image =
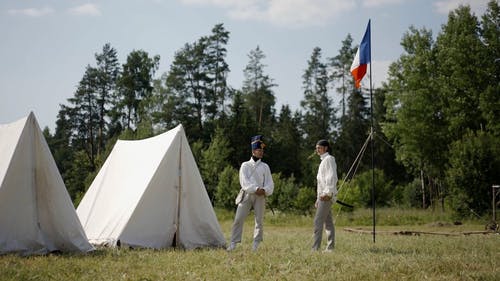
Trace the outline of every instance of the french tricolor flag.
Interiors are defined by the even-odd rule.
[[[366,30],[360,45],[358,49],[353,62],[350,69],[352,75],[353,75],[355,82],[355,87],[360,89],[360,83],[362,79],[366,73],[368,64],[371,63],[371,52],[370,23],[370,19],[369,21]]]

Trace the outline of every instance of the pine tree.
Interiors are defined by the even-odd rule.
[[[354,58],[356,51],[352,46],[353,39],[349,33],[346,38],[342,42],[342,46],[340,50],[338,55],[330,59],[330,65],[333,69],[332,70],[331,78],[334,82],[338,82],[337,92],[341,94],[341,108],[342,112],[340,121],[346,114],[346,94],[347,94],[353,91],[352,76],[350,72],[350,67]]]
[[[272,168],[274,173],[280,173],[286,177],[295,176],[295,178],[301,178],[301,169],[302,159],[301,147],[302,137],[299,130],[300,122],[300,117],[298,114],[292,115],[289,105],[283,105],[280,112],[278,119],[272,133],[272,138],[273,142],[270,145],[269,149],[272,153],[272,157],[266,161]]]
[[[370,122],[369,109],[365,98],[360,90],[355,90],[348,96],[348,109],[345,116],[342,119],[339,135],[333,148],[334,154],[337,159],[337,166],[340,174],[347,173],[363,146],[369,134]],[[363,165],[360,165],[359,172],[370,167],[371,158],[367,152],[366,155],[362,160]]]
[[[302,127],[305,134],[305,138],[304,147],[313,148],[316,142],[320,139],[330,139],[332,135],[332,129],[336,123],[335,110],[332,104],[332,100],[328,94],[328,89],[329,79],[327,71],[327,67],[325,63],[321,61],[321,49],[316,46],[308,62],[308,66],[303,75],[303,80],[304,98],[301,102],[301,106],[303,110],[303,122]]]
[[[115,92],[117,79],[120,71],[116,50],[108,43],[103,46],[102,54],[95,54],[97,64],[96,71],[96,77],[98,121],[97,142],[97,155],[100,155],[105,148],[106,140],[108,138],[107,134],[109,118],[109,112]]]
[[[227,137],[229,141],[229,145],[234,148],[234,152],[230,156],[229,160],[232,167],[239,169],[241,163],[248,160],[251,156],[250,143],[251,137],[257,133],[257,124],[249,111],[245,106],[243,95],[240,91],[235,91],[232,96],[233,96],[232,105],[229,106],[230,112],[228,118]]]
[[[275,97],[272,88],[277,86],[269,76],[265,74],[264,69],[266,66],[263,62],[265,55],[258,45],[255,50],[251,50],[248,56],[249,62],[244,70],[244,78],[242,91],[246,106],[252,113],[254,119],[258,125],[258,132],[268,134],[274,122],[274,116],[275,112],[274,108],[275,102]]]
[[[229,72],[229,67],[225,60],[227,53],[226,45],[227,45],[229,38],[229,32],[225,30],[223,24],[216,24],[212,30],[212,34],[207,39],[208,44],[207,45],[205,58],[207,70],[208,70],[211,83],[207,90],[207,104],[205,108],[207,119],[213,122],[216,118],[221,116],[224,112],[225,108],[224,103],[229,93],[227,82],[227,76]]]
[[[134,50],[128,55],[126,63],[121,67],[123,69],[118,81],[118,89],[117,104],[115,104],[115,112],[118,113],[123,128],[130,130],[135,130],[140,122],[144,109],[140,103],[145,99],[151,97],[153,88],[153,77],[158,67],[160,58],[159,56],[149,57],[148,53],[142,50]]]

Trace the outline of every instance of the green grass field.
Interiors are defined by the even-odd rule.
[[[15,255],[0,256],[0,280],[209,280],[500,280],[500,234],[483,234],[461,235],[463,231],[484,231],[484,221],[469,221],[457,226],[444,215],[425,211],[386,209],[377,212],[377,231],[390,231],[413,230],[457,234],[452,236],[430,234],[416,235],[377,234],[375,244],[371,234],[362,234],[345,231],[346,228],[360,228],[371,231],[371,210],[361,210],[351,213],[341,213],[336,219],[336,248],[332,253],[311,252],[312,217],[307,216],[287,215],[267,213],[265,223],[265,239],[257,252],[250,251],[253,227],[252,217],[248,218],[244,231],[243,243],[233,252],[227,252],[223,249],[206,249],[187,251],[171,249],[163,250],[135,249],[99,249],[92,253],[84,255],[74,255],[70,254],[22,257]],[[228,238],[233,216],[231,212],[217,211],[224,234]]]

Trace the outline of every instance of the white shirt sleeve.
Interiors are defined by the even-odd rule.
[[[266,195],[266,196],[270,196],[273,192],[274,188],[274,184],[269,166],[267,164],[263,163],[264,173],[264,183],[263,187],[265,191]]]

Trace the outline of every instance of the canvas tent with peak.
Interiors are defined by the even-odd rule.
[[[96,245],[106,245],[110,246],[125,245],[133,247],[160,248],[177,247],[185,249],[204,247],[221,247],[225,245],[225,240],[185,135],[184,128],[180,125],[175,128],[157,136],[146,139],[130,141],[118,140],[113,149],[86,193],[77,209],[77,213],[90,242]]]
[[[12,123],[0,125],[0,253],[41,254],[56,251],[71,251],[84,252],[94,249],[86,237],[60,174],[45,139],[33,113],[28,116]]]

